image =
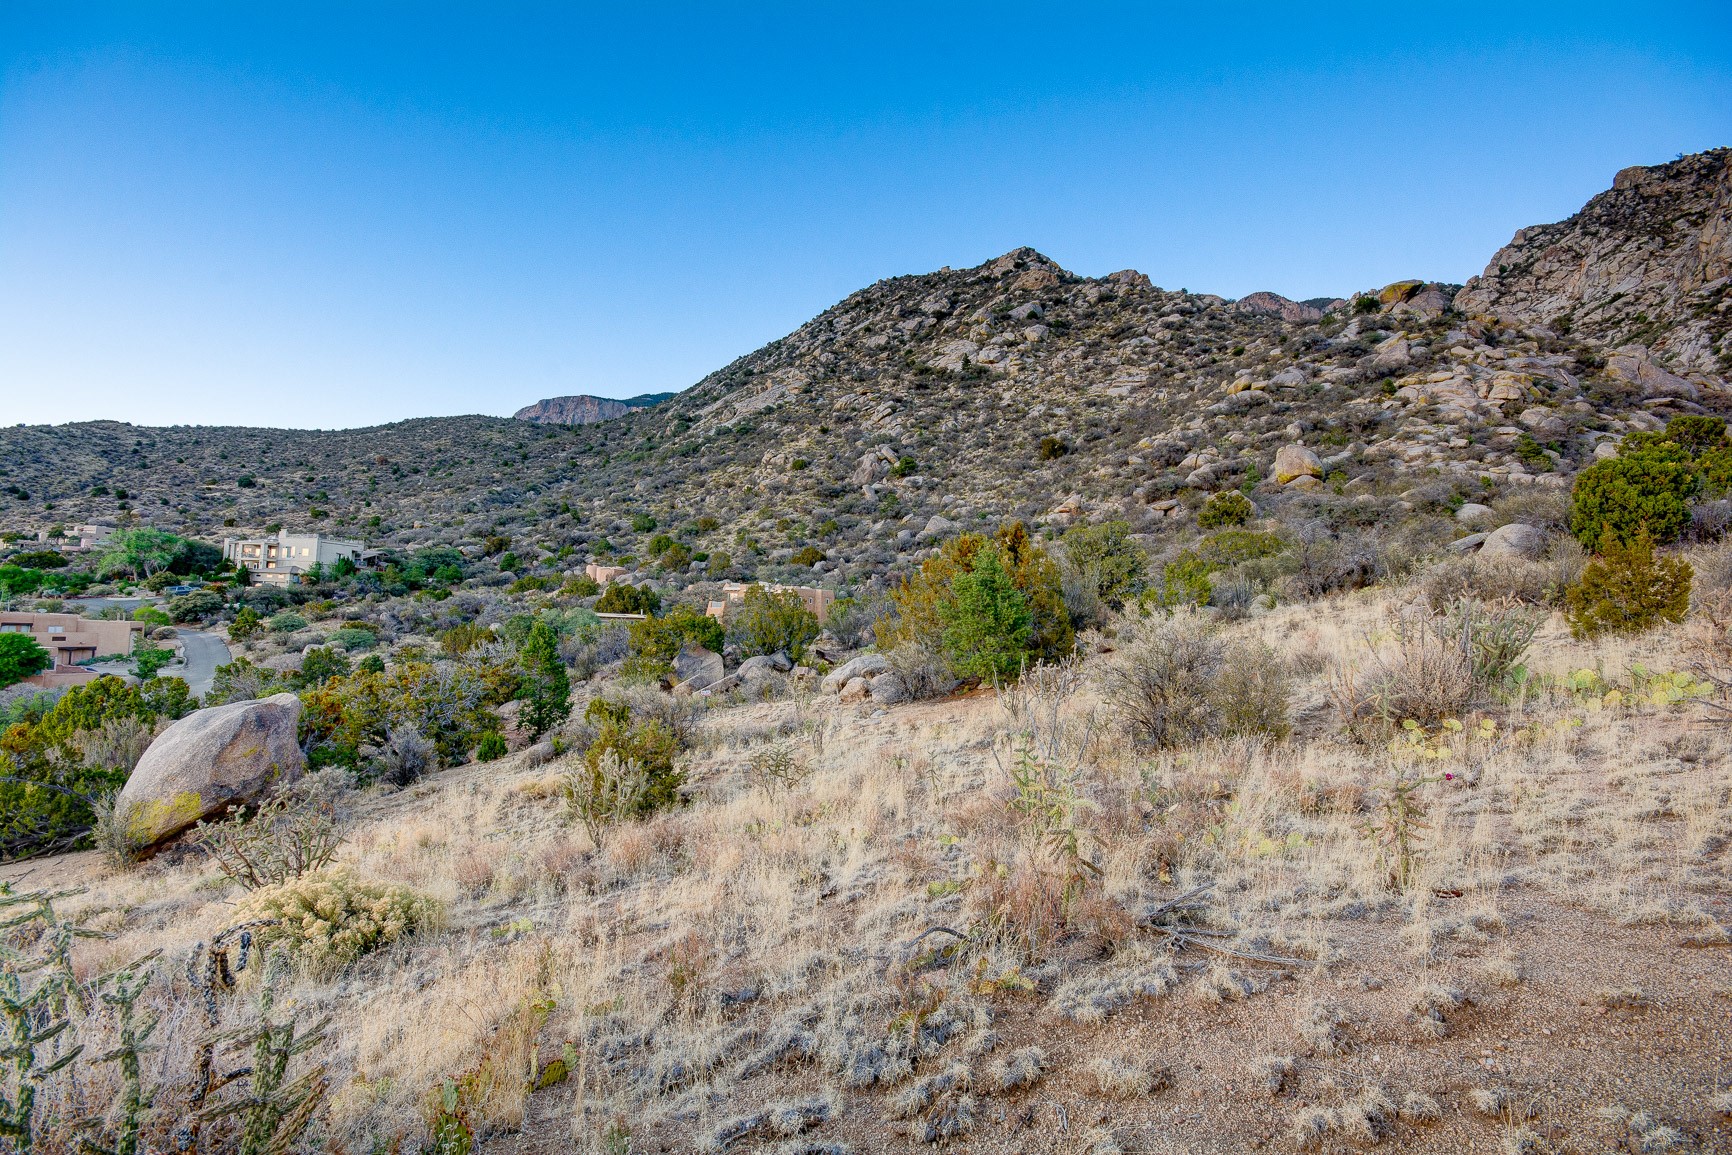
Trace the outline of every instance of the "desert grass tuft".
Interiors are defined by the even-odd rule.
[[[1087,1080],[1098,1093],[1110,1098],[1125,1100],[1146,1096],[1167,1085],[1170,1077],[1165,1070],[1152,1064],[1108,1056],[1100,1056],[1086,1065],[1083,1072]]]
[[[1344,1029],[1349,1022],[1341,1008],[1322,1000],[1314,999],[1301,1005],[1296,1011],[1295,1028],[1301,1038],[1320,1054],[1335,1055],[1344,1053],[1351,1048],[1351,1041]]]
[[[1256,1057],[1250,1065],[1252,1075],[1263,1081],[1271,1097],[1280,1094],[1294,1077],[1297,1069],[1296,1061],[1292,1056],[1268,1054]]]
[[[1000,1059],[994,1061],[989,1068],[989,1084],[997,1091],[1008,1093],[1032,1087],[1042,1079],[1046,1072],[1046,1053],[1042,1047],[1030,1046],[1019,1049]]]

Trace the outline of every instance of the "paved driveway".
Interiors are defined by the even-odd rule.
[[[172,671],[172,675],[184,678],[192,694],[201,697],[210,690],[216,667],[230,661],[230,651],[221,639],[213,634],[187,629],[177,629],[177,635],[183,646],[185,661],[184,668]]]

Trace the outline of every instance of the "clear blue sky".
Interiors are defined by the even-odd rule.
[[[124,421],[342,427],[436,413],[508,413],[543,396],[580,392],[617,396],[680,388],[880,277],[974,264],[1025,243],[1085,275],[1134,266],[1162,285],[1236,296],[1266,288],[1295,297],[1341,294],[1408,276],[1463,281],[1520,225],[1564,218],[1626,166],[1732,143],[1732,5],[1701,4],[1169,5],[866,3],[623,5],[90,2],[0,0],[0,422]]]

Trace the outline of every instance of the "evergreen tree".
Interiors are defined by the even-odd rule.
[[[951,582],[951,598],[937,607],[944,626],[942,638],[946,655],[956,675],[997,681],[1016,677],[1028,656],[1033,630],[1028,600],[1016,587],[1005,568],[996,547],[980,550],[970,571],[957,574]]]
[[[8,686],[48,669],[53,663],[52,655],[28,635],[20,633],[0,634],[0,687]]]
[[[557,651],[557,635],[546,622],[538,621],[532,628],[520,651],[519,658],[522,674],[519,696],[523,703],[521,721],[536,739],[562,722],[571,714],[569,676]]]

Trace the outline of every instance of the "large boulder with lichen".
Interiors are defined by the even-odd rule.
[[[116,801],[116,816],[129,843],[138,848],[153,846],[205,819],[259,799],[277,787],[300,778],[306,764],[296,738],[301,704],[296,694],[284,693],[267,698],[198,710],[168,727],[145,751]]]
[[[1275,481],[1286,486],[1301,478],[1322,478],[1323,472],[1321,460],[1315,452],[1300,444],[1291,444],[1282,447],[1277,453],[1274,464]]]

